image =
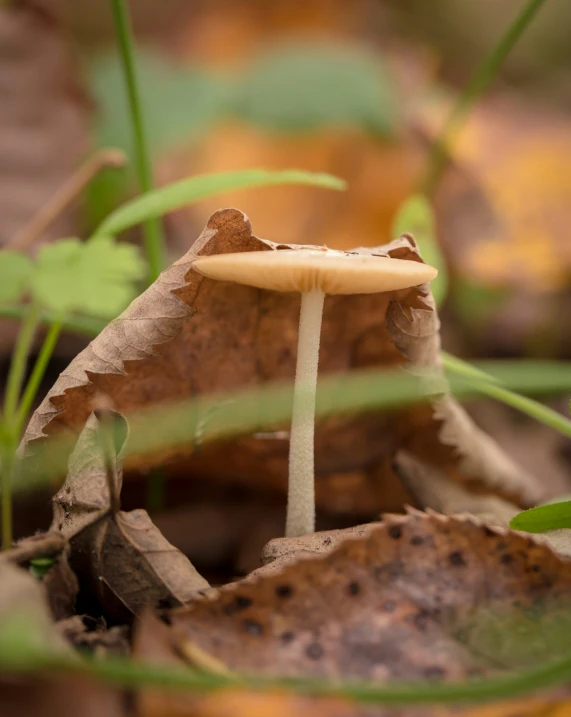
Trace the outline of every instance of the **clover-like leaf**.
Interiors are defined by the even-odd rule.
[[[18,301],[29,286],[29,282],[33,267],[33,263],[26,255],[19,252],[9,250],[0,252],[0,304]]]
[[[38,254],[37,267],[32,279],[34,297],[45,307],[58,312],[80,311],[104,318],[114,317],[136,294],[135,281],[144,275],[145,267],[136,247],[125,244],[117,244],[111,237],[101,237],[96,240],[85,244],[74,238],[64,239],[52,245],[42,248]]]

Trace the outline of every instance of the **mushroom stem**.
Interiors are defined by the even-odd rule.
[[[296,371],[290,439],[288,499],[285,537],[293,537],[311,533],[315,531],[314,445],[314,421],[320,338],[325,292],[315,289],[301,294],[301,303]]]

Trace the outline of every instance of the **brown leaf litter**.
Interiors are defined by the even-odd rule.
[[[123,621],[129,620],[147,605],[164,607],[184,604],[198,590],[209,588],[208,584],[196,571],[188,559],[165,539],[144,510],[119,511],[119,497],[122,481],[122,462],[127,433],[126,423],[119,414],[111,412],[118,436],[122,431],[111,466],[107,464],[102,441],[101,418],[92,412],[70,458],[68,477],[60,490],[53,498],[54,516],[51,531],[58,531],[69,541],[71,566],[79,578],[82,590],[87,591],[104,606],[106,614]]]
[[[190,251],[166,271],[69,364],[30,421],[23,443],[24,452],[33,459],[35,441],[61,433],[77,435],[89,417],[94,396],[100,392],[112,397],[116,409],[121,413],[169,402],[263,385],[269,381],[293,378],[300,297],[209,280],[192,270],[192,260],[198,255],[240,251],[272,251],[296,246],[275,244],[253,237],[249,220],[238,210],[229,209],[216,212]],[[440,363],[439,323],[429,288],[423,286],[391,294],[326,297],[319,368],[322,376],[357,369],[405,366],[412,373],[431,368],[435,379],[426,390],[439,392],[429,405],[388,413],[374,412],[357,416],[337,416],[320,421],[316,430],[317,502],[334,512],[349,511],[367,495],[368,514],[380,512],[388,460],[396,448],[404,448],[445,471],[451,479],[531,506],[540,499],[539,483],[503,453],[494,440],[475,427],[460,405],[447,394]],[[145,467],[170,463],[197,479],[218,479],[286,490],[288,441],[266,437],[247,436],[221,444],[192,446],[143,457]],[[420,261],[414,239],[404,236],[388,245],[360,251]],[[127,467],[135,467],[138,459],[130,457]]]
[[[286,677],[305,676],[366,680],[376,682],[409,679],[459,680],[535,664],[568,649],[562,633],[570,620],[571,564],[560,559],[549,548],[524,535],[500,529],[492,529],[473,519],[460,519],[411,511],[407,516],[387,516],[384,522],[360,538],[350,539],[323,556],[300,560],[279,572],[221,588],[214,597],[195,599],[189,606],[168,612],[176,646],[189,642],[221,662],[232,672]]]
[[[93,717],[103,714],[109,717],[120,717],[124,714],[119,693],[110,688],[94,682],[85,676],[75,675],[71,680],[65,676],[56,677],[11,675],[3,666],[0,677],[0,714],[12,717],[35,717],[39,714],[49,717],[75,717],[80,714],[84,717]],[[5,561],[0,561],[0,634],[7,625],[22,627],[27,638],[32,639],[35,647],[48,651],[53,655],[72,652],[53,624],[43,586],[27,572]]]

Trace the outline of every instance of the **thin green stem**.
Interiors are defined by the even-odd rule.
[[[236,687],[254,690],[287,689],[303,694],[349,698],[361,703],[380,704],[426,704],[489,700],[503,698],[511,698],[567,681],[571,670],[571,655],[567,654],[557,660],[507,675],[463,682],[437,684],[413,682],[379,686],[365,683],[332,683],[320,678],[280,679],[248,677],[237,675],[231,678],[201,673],[171,666],[151,665],[120,658],[78,660],[75,656],[54,655],[46,651],[23,650],[22,646],[14,645],[14,649],[1,651],[0,664],[4,671],[28,672],[35,671],[61,673],[82,673],[112,684],[130,688],[163,688],[203,692],[210,692],[223,688]]]
[[[13,474],[15,454],[15,442],[11,439],[0,445],[1,471],[1,497],[2,507],[1,511],[2,519],[2,549],[7,550],[12,547],[12,490]]]
[[[34,400],[60,334],[62,327],[62,321],[60,320],[51,324],[48,331],[41,348],[30,377],[25,388],[15,420],[15,432],[19,436],[26,418]]]
[[[450,371],[466,378],[477,391],[498,401],[510,406],[544,424],[558,431],[567,437],[571,437],[571,421],[556,411],[532,399],[502,387],[494,377],[487,373],[458,358],[442,352],[443,365]]]
[[[434,142],[429,158],[426,173],[421,183],[423,193],[431,195],[435,188],[448,161],[450,149],[456,138],[473,105],[489,85],[496,75],[499,69],[522,35],[546,0],[529,0],[496,45],[477,68],[465,87],[447,119],[439,138]]]
[[[28,357],[37,328],[40,322],[40,311],[36,304],[29,304],[26,309],[16,345],[12,358],[10,369],[6,386],[6,392],[4,404],[4,420],[8,430],[12,430],[25,373]]]
[[[92,338],[98,335],[108,324],[104,321],[94,317],[78,315],[67,315],[62,322],[62,329]],[[0,317],[15,320],[22,320],[26,314],[27,306],[0,306]],[[46,325],[50,325],[61,320],[57,313],[48,311],[43,311],[40,317],[41,324]]]
[[[136,74],[134,51],[134,41],[128,9],[125,0],[111,0],[111,4],[119,50],[122,63],[129,105],[136,157],[136,163],[140,188],[145,193],[153,188],[152,168],[149,152]],[[165,241],[161,223],[158,218],[150,218],[143,224],[144,240],[150,274],[149,278],[151,283],[157,278],[165,265]]]

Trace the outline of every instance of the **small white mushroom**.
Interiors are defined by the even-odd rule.
[[[288,499],[286,525],[286,536],[293,537],[315,532],[314,449],[314,427],[315,403],[320,337],[325,294],[357,294],[380,293],[413,287],[434,279],[438,273],[436,269],[420,262],[370,255],[345,253],[324,248],[312,249],[261,251],[214,255],[196,258],[192,266],[200,273],[212,279],[230,281],[263,289],[285,292],[301,292],[301,305],[297,360],[290,439]]]

